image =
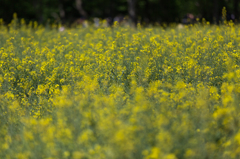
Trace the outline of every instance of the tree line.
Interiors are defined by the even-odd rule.
[[[16,0],[0,0],[0,17],[7,23],[11,22],[13,13],[17,13],[19,18],[23,18],[27,21],[37,21],[40,23],[45,23],[48,21],[60,21],[63,23],[73,23],[77,18],[90,19],[96,17],[104,19],[109,17],[112,21],[117,16],[127,16],[136,24],[137,22],[148,23],[154,23],[156,22],[161,23],[182,22],[182,19],[188,14],[194,15],[194,17],[203,18],[213,23],[217,23],[221,20],[222,8],[226,6],[227,14],[227,18],[235,21],[239,20],[239,0],[26,0],[22,1]]]

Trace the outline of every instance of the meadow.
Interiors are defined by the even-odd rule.
[[[22,19],[18,24],[16,16],[8,29],[0,20],[0,158],[5,159],[109,159],[228,159],[240,158],[240,53],[240,25],[236,25],[230,22],[220,25],[210,25],[204,22],[200,22],[182,29],[157,27],[143,28],[139,24],[137,28],[121,27],[116,23],[113,27],[95,27],[65,29],[62,33],[57,30],[57,25],[46,27],[34,23],[26,24]]]

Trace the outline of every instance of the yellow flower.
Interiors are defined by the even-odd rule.
[[[149,159],[158,159],[160,156],[160,152],[159,148],[155,147],[154,146],[151,150],[151,154],[149,155],[148,156]]]

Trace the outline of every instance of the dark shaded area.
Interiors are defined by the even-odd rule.
[[[183,22],[185,20],[190,18],[193,22],[192,16],[200,18],[204,18],[208,21],[217,24],[222,20],[222,8],[225,6],[227,10],[227,18],[236,21],[239,19],[239,0],[26,0],[22,1],[16,0],[0,0],[0,18],[3,18],[5,23],[10,23],[13,17],[13,13],[17,13],[19,18],[23,18],[27,21],[37,21],[44,24],[48,22],[58,22],[70,24],[80,20],[78,19],[87,19],[91,20],[95,17],[104,19],[108,19],[109,23],[112,23],[116,17],[121,17],[128,16],[135,25],[139,22],[146,24],[159,22],[160,23]]]

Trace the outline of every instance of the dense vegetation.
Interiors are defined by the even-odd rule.
[[[170,0],[26,0],[22,1],[16,0],[1,0],[0,9],[0,16],[7,23],[11,22],[12,17],[13,13],[17,13],[19,17],[23,18],[28,21],[38,21],[38,23],[46,23],[54,21],[59,21],[60,18],[62,22],[72,22],[78,18],[84,17],[90,20],[95,17],[104,18],[110,17],[113,18],[120,14],[126,16],[130,14],[130,10],[135,13],[135,18],[139,21],[147,23],[149,22],[153,23],[158,22],[158,23],[167,22],[181,22],[182,18],[188,13],[191,13],[200,18],[204,18],[209,21],[218,23],[219,20],[221,20],[221,9],[225,6],[228,11],[229,16],[234,13],[236,19],[239,21],[239,0]]]
[[[201,159],[216,158],[220,159],[233,158],[240,158],[240,67],[239,47],[240,39],[240,28],[232,23],[226,23],[220,26],[210,26],[208,22],[198,23],[193,26],[187,26],[182,29],[170,28],[164,29],[159,27],[153,28],[143,28],[139,25],[136,29],[119,27],[117,23],[112,27],[93,27],[69,29],[59,33],[56,28],[44,28],[35,23],[33,27],[22,20],[20,26],[16,28],[16,17],[8,30],[4,25],[0,26],[0,147],[0,158],[20,158],[24,159],[45,158],[68,158],[81,159],[102,158],[117,159],[126,158],[147,159]]]

